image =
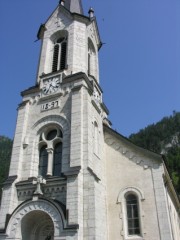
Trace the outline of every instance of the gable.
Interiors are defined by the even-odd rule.
[[[99,32],[97,24],[95,17],[90,23],[90,25],[89,23],[87,30],[88,28],[88,36],[92,41],[94,44],[98,46],[98,50],[100,48],[102,44],[101,41]]]
[[[72,21],[73,19],[70,12],[69,12],[64,8],[60,6],[52,13],[52,14],[48,19],[45,24],[47,30],[52,30],[54,29],[59,30],[63,29],[69,25]]]
[[[117,152],[129,160],[135,163],[136,164],[140,165],[144,168],[147,168],[157,166],[162,164],[163,160],[161,155],[140,147],[134,144],[128,140],[128,139],[121,135],[117,132],[106,126],[104,126],[104,130],[105,142],[112,150]]]

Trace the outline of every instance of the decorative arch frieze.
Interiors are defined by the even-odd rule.
[[[25,140],[26,143],[30,143],[29,142],[32,137],[34,139],[40,130],[44,128],[49,125],[58,125],[61,129],[63,133],[63,135],[68,136],[70,135],[70,124],[68,120],[65,116],[59,115],[50,115],[39,119],[36,123],[32,126],[31,131],[30,133],[26,135]]]
[[[24,217],[29,213],[35,211],[41,211],[47,214],[51,218],[54,225],[54,239],[56,239],[56,236],[60,236],[61,232],[62,232],[64,227],[66,227],[67,224],[62,210],[58,205],[48,201],[41,199],[36,200],[38,201],[30,201],[26,202],[18,207],[12,215],[8,224],[6,231],[7,236],[12,239],[19,239],[21,236],[21,222],[23,218]]]
[[[63,130],[63,132],[69,131],[67,130],[70,129],[70,124],[68,120],[67,120],[65,116],[59,115],[50,115],[45,117],[44,117],[40,119],[33,125],[32,129],[35,129],[37,133],[42,127],[46,126],[44,125],[52,124],[56,124],[60,125],[60,126]]]
[[[119,152],[126,157],[131,161],[132,161],[138,165],[142,166],[145,170],[146,169],[154,167],[154,161],[150,161],[146,156],[141,156],[134,151],[129,148],[124,144],[116,140],[111,137],[107,137],[106,139],[105,137],[105,142],[115,150]]]
[[[31,135],[29,135],[29,138],[34,139],[35,139],[42,130],[48,128],[50,126],[54,125],[59,126],[63,134],[64,138],[64,144],[68,144],[70,140],[70,124],[68,120],[63,116],[59,115],[50,115],[45,117],[44,117],[40,119],[34,124],[32,128]]]

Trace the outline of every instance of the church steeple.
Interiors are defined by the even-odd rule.
[[[81,0],[60,0],[60,3],[66,7],[64,8],[67,8],[70,12],[74,13],[78,13],[83,15],[83,9]]]
[[[99,82],[99,74],[98,55],[98,51],[101,45],[101,42],[96,21],[96,20],[93,16],[93,9],[90,8],[89,17],[83,15],[82,0],[61,0],[58,6],[51,15],[45,23],[40,28],[38,34],[38,38],[42,39],[42,46],[41,53],[37,78],[38,83],[42,82],[42,76],[45,77],[45,75],[49,74],[53,75],[57,73],[62,73],[67,76],[80,72],[82,72]]]

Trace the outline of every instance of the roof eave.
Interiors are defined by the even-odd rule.
[[[126,137],[122,135],[116,131],[104,124],[103,127],[104,127],[104,131],[106,131],[111,134],[120,139],[121,140],[123,140],[126,144],[130,145],[143,153],[148,155],[153,158],[157,160],[158,162],[163,163],[163,157],[162,155],[149,150],[141,147],[135,144]]]
[[[174,185],[170,176],[166,158],[163,154],[163,159],[164,173],[163,177],[165,186],[166,186],[168,190],[172,200],[176,208],[179,215],[180,215],[180,200],[178,195],[175,189]]]

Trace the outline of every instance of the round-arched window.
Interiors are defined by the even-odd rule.
[[[40,137],[39,148],[39,173],[42,177],[51,176],[61,176],[62,172],[62,137],[63,135],[61,130],[57,127],[48,127],[45,131],[41,133]]]
[[[138,199],[136,195],[132,193],[130,193],[125,197],[126,201],[127,216],[128,234],[131,235],[140,235],[140,227],[139,214],[139,210]]]
[[[67,47],[67,37],[61,37],[57,39],[56,40],[54,44],[53,55],[52,68],[52,72],[55,72],[60,70],[64,70],[66,67],[66,63]]]

